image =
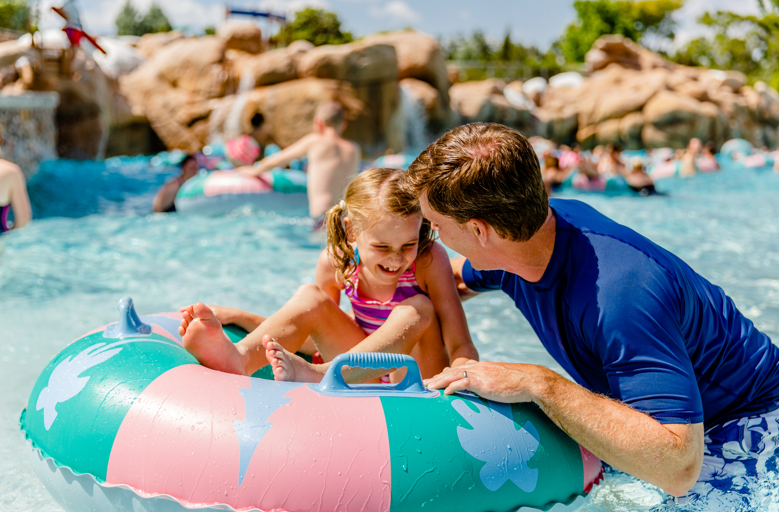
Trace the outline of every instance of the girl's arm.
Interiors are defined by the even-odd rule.
[[[329,256],[329,249],[325,249],[320,254],[317,263],[315,274],[315,284],[329,296],[333,299],[336,304],[340,304],[341,292],[343,286],[339,284],[336,274],[336,270],[333,266]]]
[[[449,356],[451,366],[455,367],[479,359],[478,353],[473,344],[455,282],[454,274],[445,249],[436,242],[432,247],[428,255],[417,259],[417,278],[426,288],[437,315],[442,332],[442,336]]]

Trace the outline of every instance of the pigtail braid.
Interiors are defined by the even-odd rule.
[[[342,200],[326,212],[326,236],[329,255],[337,271],[346,282],[350,282],[350,279],[356,270],[356,256],[352,247],[348,240],[346,229],[342,218],[349,212],[345,202]]]

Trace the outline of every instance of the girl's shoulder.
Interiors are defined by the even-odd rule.
[[[337,265],[330,252],[330,248],[325,248],[319,255],[315,272],[317,281],[320,285],[328,283],[333,284],[340,289],[344,289],[344,281],[337,269]]]
[[[415,261],[415,276],[419,285],[424,291],[428,292],[428,284],[431,279],[439,279],[441,275],[452,274],[451,266],[447,252],[443,245],[436,241],[431,245],[429,250],[424,254],[418,255]]]

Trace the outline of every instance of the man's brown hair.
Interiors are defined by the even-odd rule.
[[[473,123],[455,128],[427,147],[410,166],[402,182],[404,188],[416,197],[426,194],[427,202],[433,210],[462,224],[473,218],[484,220],[503,238],[515,241],[527,241],[542,227],[548,215],[548,198],[541,174],[538,158],[528,140],[517,131],[502,125],[490,123]]]

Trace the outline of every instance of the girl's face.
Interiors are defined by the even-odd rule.
[[[354,242],[358,245],[361,269],[360,273],[367,272],[375,279],[377,284],[385,284],[396,283],[401,274],[410,268],[417,257],[419,242],[419,232],[422,221],[422,214],[415,214],[405,218],[390,214],[384,214],[379,217],[371,224],[361,230],[355,230]]]

